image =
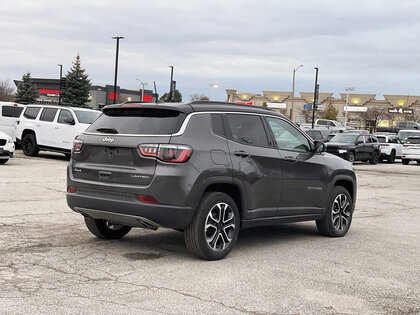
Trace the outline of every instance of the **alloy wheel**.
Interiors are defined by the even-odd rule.
[[[231,207],[226,203],[220,202],[222,203],[218,203],[212,207],[207,216],[204,229],[205,237],[207,243],[213,250],[217,251],[221,251],[227,248],[231,242],[235,233],[236,223],[235,215]]]
[[[350,203],[346,195],[344,194],[339,194],[335,199],[332,206],[332,219],[334,228],[339,231],[346,229],[350,222],[351,211],[350,207]]]
[[[31,140],[31,139],[26,138],[23,144],[23,150],[27,153],[28,153],[32,152],[33,144]]]

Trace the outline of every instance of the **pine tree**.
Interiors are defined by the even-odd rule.
[[[18,84],[17,88],[17,92],[15,98],[16,103],[27,104],[35,103],[35,102],[38,97],[38,92],[34,84],[32,83],[31,74],[32,73],[28,72],[22,76],[22,81]]]
[[[329,103],[329,104],[326,109],[324,113],[324,114],[323,118],[326,119],[333,120],[337,120],[338,110],[331,104],[333,103]]]
[[[87,107],[89,100],[89,93],[91,82],[88,76],[85,71],[81,66],[80,60],[80,56],[78,53],[71,69],[67,72],[66,79],[66,87],[62,90],[61,100],[63,104],[76,107]]]
[[[182,94],[178,91],[180,90],[175,89],[175,93],[174,96],[175,102],[182,102]],[[166,102],[170,102],[170,92],[163,94],[160,98],[161,101]]]

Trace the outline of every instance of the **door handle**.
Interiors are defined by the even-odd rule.
[[[241,150],[242,151],[236,151],[235,150],[234,155],[241,157],[249,157],[250,155],[249,153]]]
[[[291,156],[288,156],[284,157],[284,160],[288,162],[296,162],[297,161],[295,157]]]
[[[99,171],[98,174],[100,178],[109,178],[111,176],[111,172],[105,171]]]
[[[60,129],[60,127],[54,127],[54,129]]]
[[[41,125],[40,124],[36,124],[36,127],[40,127]]]

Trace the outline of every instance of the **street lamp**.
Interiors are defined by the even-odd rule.
[[[117,95],[116,89],[117,83],[118,62],[119,50],[119,43],[120,39],[124,39],[124,37],[120,36],[115,36],[111,38],[114,39],[116,39],[116,53],[115,68],[114,85],[114,94],[113,101],[114,105],[116,103]]]
[[[353,87],[347,87],[345,88],[346,94],[346,105],[344,109],[344,116],[345,114],[344,121],[344,127],[347,128],[347,119],[348,103],[349,91],[354,91],[355,88]]]
[[[293,76],[292,93],[292,102],[290,112],[290,118],[293,122],[293,117],[294,101],[295,84],[295,75],[297,70],[301,67],[303,67],[303,64],[301,64],[296,67],[296,68],[293,69]]]
[[[60,80],[59,87],[60,91],[59,96],[59,100],[58,104],[61,105],[61,101],[62,87],[62,64],[58,64],[56,65],[60,67]]]
[[[211,83],[210,86],[211,90],[211,94],[213,97],[213,92],[215,88],[218,88],[218,84],[216,83]]]
[[[138,80],[142,86],[141,94],[141,98],[140,102],[143,102],[144,98],[144,86],[148,84],[147,82],[143,82],[139,79],[138,78],[135,80]]]

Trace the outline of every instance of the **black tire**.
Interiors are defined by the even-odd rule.
[[[235,245],[238,237],[240,226],[240,219],[239,212],[235,203],[231,197],[224,193],[218,192],[209,192],[204,195],[196,212],[189,226],[184,229],[184,236],[186,245],[191,254],[202,259],[209,260],[218,260],[223,258],[229,254]],[[206,224],[209,224],[208,229],[205,228]],[[217,217],[219,221],[212,219]]]
[[[415,161],[418,163],[416,164],[420,164],[420,160]]]
[[[390,155],[388,156],[387,161],[389,164],[393,164],[395,161],[396,156],[396,152],[393,150],[392,150]]]
[[[353,152],[349,152],[347,155],[347,161],[348,161],[352,164],[354,163],[355,159],[355,153]]]
[[[68,153],[63,155],[65,155],[66,160],[70,160],[71,159],[71,155],[72,154]]]
[[[30,156],[34,157],[38,155],[39,151],[39,147],[38,149],[36,138],[34,134],[27,134],[22,140],[22,148],[23,152],[26,156]]]
[[[4,164],[10,159],[0,159],[0,165]]]
[[[402,159],[402,164],[404,165],[408,165],[409,164],[409,160],[407,159]]]
[[[89,217],[85,217],[85,223],[90,232],[94,235],[101,238],[106,239],[119,239],[125,236],[131,229],[131,227],[127,226],[113,224],[108,222],[104,220],[91,218]]]
[[[372,154],[372,156],[370,160],[369,159],[370,164],[374,165],[378,163],[379,155],[377,151],[374,151]]]
[[[333,190],[332,195],[329,201],[325,215],[323,219],[316,221],[317,228],[320,234],[327,236],[334,237],[341,237],[345,235],[348,231],[350,227],[352,221],[353,209],[353,202],[348,190],[341,186],[336,186]],[[333,214],[337,210],[335,207],[341,203],[335,199],[340,198],[344,195],[347,199],[349,205],[343,209],[339,208],[338,214]],[[336,201],[339,203],[337,205]],[[344,226],[345,221],[347,221]],[[338,227],[336,226],[338,222]]]

